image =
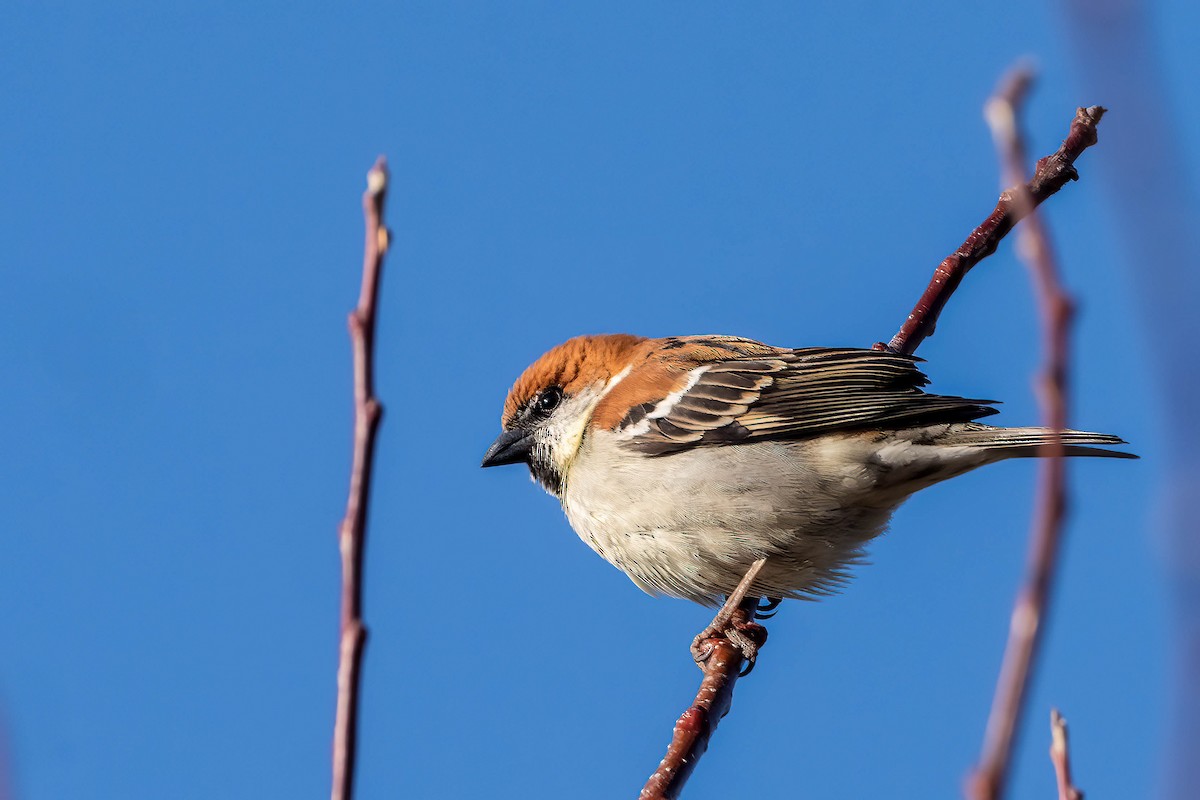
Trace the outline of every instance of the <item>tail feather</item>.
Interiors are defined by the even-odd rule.
[[[1114,435],[1072,430],[1057,432],[1049,428],[1037,427],[1006,428],[989,426],[978,423],[967,423],[952,430],[939,440],[939,444],[968,446],[996,450],[997,457],[1031,457],[1051,455],[1056,441],[1061,441],[1066,456],[1105,457],[1135,459],[1139,457],[1134,454],[1088,445],[1122,445],[1128,442]]]

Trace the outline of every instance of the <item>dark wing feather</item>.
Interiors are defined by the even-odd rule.
[[[627,438],[627,445],[650,454],[665,454],[696,446],[713,446],[756,440],[803,439],[834,431],[889,429],[969,421],[995,413],[990,401],[928,394],[921,390],[929,381],[917,367],[915,357],[870,350],[809,348],[793,350],[774,350],[767,358],[761,350],[742,356],[735,354],[694,366],[689,375],[690,385],[680,394],[656,405],[646,403],[634,409],[616,429]]]

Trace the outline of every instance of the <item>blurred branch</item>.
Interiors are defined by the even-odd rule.
[[[1194,800],[1200,781],[1200,635],[1200,527],[1196,522],[1196,499],[1200,494],[1200,416],[1195,413],[1195,399],[1200,392],[1200,363],[1193,348],[1196,299],[1200,297],[1200,273],[1195,264],[1200,247],[1200,181],[1195,162],[1195,124],[1189,124],[1195,105],[1192,93],[1180,93],[1170,76],[1172,19],[1164,6],[1145,0],[1060,0],[1064,52],[1072,54],[1078,83],[1089,94],[1103,97],[1122,113],[1106,135],[1106,156],[1100,163],[1111,223],[1104,242],[1120,248],[1109,256],[1124,272],[1121,330],[1138,329],[1137,346],[1132,345],[1137,374],[1129,379],[1137,388],[1136,413],[1155,441],[1144,446],[1154,453],[1153,508],[1145,515],[1147,541],[1130,540],[1130,547],[1153,552],[1159,569],[1159,581],[1167,599],[1167,680],[1142,693],[1155,697],[1165,710],[1156,795],[1164,800]],[[1168,154],[1170,166],[1149,167],[1147,154]]]
[[[1067,723],[1057,709],[1051,709],[1051,729],[1052,739],[1050,751],[1050,757],[1055,769],[1058,789],[1058,800],[1083,800],[1083,793],[1074,786],[1071,775],[1068,732]]]
[[[1033,178],[1025,183],[1023,170],[1019,172],[1021,179],[1011,182],[1012,188],[1002,193],[992,214],[980,224],[953,253],[945,258],[937,268],[928,286],[899,330],[887,344],[877,342],[873,349],[912,354],[925,339],[933,334],[941,311],[970,269],[995,251],[999,243],[1018,221],[1027,216],[1046,199],[1056,193],[1068,182],[1079,177],[1072,165],[1082,152],[1097,141],[1095,128],[1104,110],[1098,107],[1088,109],[1079,109],[1066,138],[1056,152],[1039,160]]]
[[[331,796],[333,800],[348,800],[353,796],[361,663],[367,632],[362,616],[362,573],[365,532],[376,433],[383,409],[374,393],[373,381],[374,341],[378,287],[383,260],[389,244],[389,234],[382,221],[388,178],[386,160],[381,156],[367,175],[367,189],[362,197],[366,231],[362,280],[358,306],[349,314],[348,323],[353,349],[355,413],[352,469],[346,513],[338,531],[342,563],[342,588],[337,702],[333,744],[333,776]]]
[[[1020,724],[1029,678],[1036,658],[1053,585],[1067,506],[1067,494],[1062,442],[1058,437],[1048,448],[1050,457],[1040,460],[1036,507],[1031,531],[1025,579],[1014,604],[1008,641],[988,721],[980,763],[969,781],[968,795],[976,800],[991,800],[1002,797],[1009,772],[1014,741]],[[1026,152],[1018,121],[1021,106],[1034,78],[1027,67],[1018,67],[1006,78],[986,106],[985,115],[993,134],[1001,165],[1003,183],[1017,187],[1003,194],[1016,218],[1028,217],[1019,237],[1018,252],[1029,268],[1038,303],[1043,331],[1044,366],[1035,384],[1045,426],[1059,432],[1066,428],[1068,387],[1069,331],[1074,307],[1059,281],[1056,260],[1045,227],[1035,210],[1036,202],[1032,189],[1048,160],[1038,161],[1033,182],[1025,186]],[[1095,127],[1105,110],[1099,107],[1078,108],[1068,139],[1096,143]]]

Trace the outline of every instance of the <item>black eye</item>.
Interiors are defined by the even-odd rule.
[[[552,386],[539,393],[534,404],[535,410],[540,414],[548,414],[558,407],[563,397],[563,393],[561,388],[556,386]]]

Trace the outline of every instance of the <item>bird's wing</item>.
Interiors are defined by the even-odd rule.
[[[715,446],[758,440],[801,439],[836,431],[889,429],[968,421],[995,413],[990,401],[928,394],[920,389],[929,381],[917,367],[915,357],[871,350],[822,348],[780,349],[733,337],[689,337],[668,341],[662,352],[669,359],[671,342],[678,342],[679,359],[673,364],[647,364],[643,369],[673,369],[680,375],[679,388],[661,400],[636,404],[613,429],[626,445],[648,454],[666,454],[697,446]]]

